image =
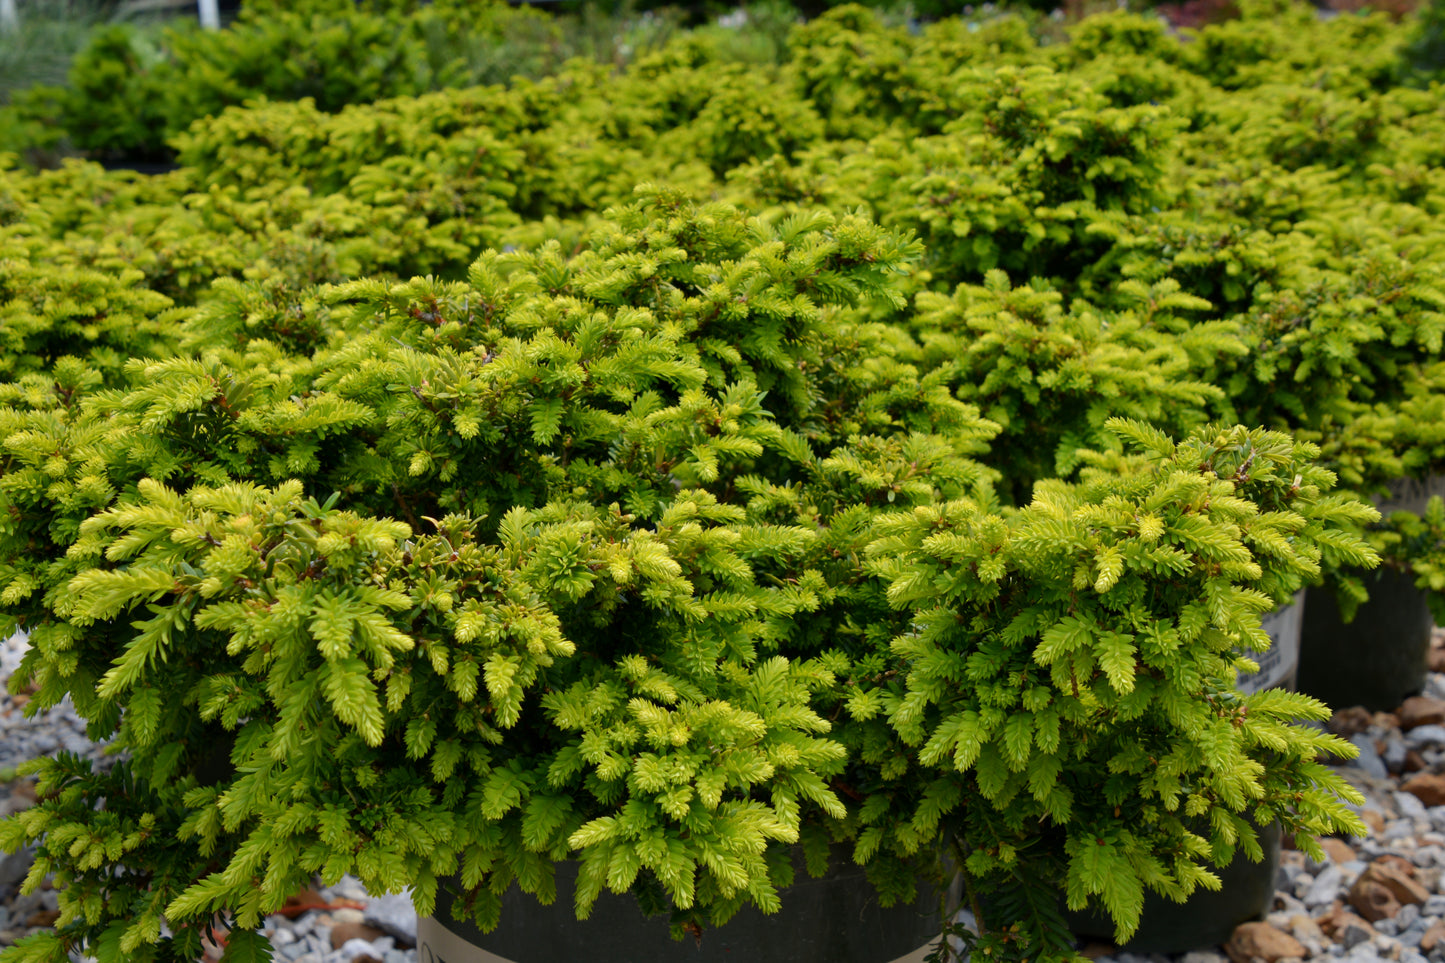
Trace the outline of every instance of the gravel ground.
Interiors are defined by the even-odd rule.
[[[1423,694],[1411,698],[1394,713],[1369,713],[1357,707],[1336,713],[1329,727],[1361,747],[1361,757],[1339,770],[1368,797],[1359,810],[1371,833],[1365,839],[1326,839],[1327,860],[1319,864],[1290,848],[1283,852],[1272,909],[1265,920],[1240,925],[1227,946],[1203,948],[1181,955],[1137,955],[1097,944],[1084,949],[1100,963],[1293,963],[1314,959],[1364,963],[1445,963],[1445,709],[1445,671],[1431,671]],[[265,928],[277,950],[277,963],[410,963],[415,960],[415,915],[406,895],[371,897],[355,879],[345,878],[335,887],[314,889],[295,895],[283,912],[267,919]],[[0,772],[28,759],[65,749],[101,757],[99,748],[85,738],[82,724],[67,704],[38,719],[23,718],[24,698],[0,690]],[[17,892],[30,860],[23,852],[7,857],[0,853],[0,948],[54,922],[59,895],[47,886],[26,897]],[[0,818],[34,803],[29,780],[0,781]],[[9,677],[25,648],[19,637],[0,643],[0,684]],[[1445,670],[1445,633],[1437,629],[1431,669]]]
[[[372,897],[356,879],[345,878],[337,885],[296,894],[282,912],[266,919],[265,929],[275,947],[277,963],[411,963],[416,960],[415,943],[416,915],[406,895]],[[102,749],[85,737],[84,726],[67,701],[40,718],[26,719],[22,713],[27,697],[10,695],[2,686],[15,669],[26,647],[22,636],[0,642],[0,774],[24,761],[65,749],[103,760]],[[8,856],[0,852],[0,949],[55,922],[59,896],[47,883],[37,892],[24,897],[17,892],[31,862],[28,851]],[[0,818],[23,809],[35,802],[31,779],[0,780]]]

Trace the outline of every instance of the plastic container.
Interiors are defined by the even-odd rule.
[[[1430,498],[1434,496],[1445,497],[1445,474],[1434,474],[1423,479],[1411,478],[1398,479],[1389,485],[1389,494],[1383,498],[1372,499],[1383,518],[1396,511],[1408,511],[1422,515]]]
[[[1390,711],[1423,688],[1427,673],[1427,658],[1433,622],[1424,591],[1415,587],[1413,574],[1391,570],[1380,569],[1358,573],[1369,593],[1369,600],[1360,606],[1353,622],[1343,623],[1334,596],[1325,588],[1309,590],[1297,688],[1336,709],[1359,705],[1371,711]]]
[[[572,959],[589,963],[648,963],[668,961],[712,963],[920,963],[941,937],[938,893],[920,884],[919,898],[912,904],[883,908],[863,871],[843,855],[823,878],[815,879],[802,870],[800,858],[794,885],[782,893],[782,910],[772,916],[747,907],[722,927],[704,931],[700,939],[671,940],[667,916],[644,917],[633,897],[604,891],[587,920],[577,921],[572,903],[577,863],[557,864],[557,899],[548,907],[514,887],[503,897],[501,924],[489,935],[470,924],[451,920],[448,896],[438,894],[439,915],[418,920],[417,951],[419,963],[553,963]],[[948,906],[957,906],[956,894],[949,893]]]
[[[1360,705],[1371,711],[1391,711],[1423,687],[1427,672],[1427,658],[1433,622],[1424,591],[1415,587],[1412,574],[1383,568],[1355,573],[1365,584],[1369,597],[1348,625],[1342,621],[1333,594],[1322,588],[1309,590],[1303,634],[1298,689],[1336,709]],[[1392,483],[1389,497],[1374,500],[1383,517],[1400,510],[1422,514],[1430,497],[1445,494],[1445,475],[1433,475],[1423,479],[1404,478]]]

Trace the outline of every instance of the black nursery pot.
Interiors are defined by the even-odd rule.
[[[1433,622],[1424,591],[1415,587],[1412,573],[1379,569],[1360,573],[1370,596],[1351,623],[1343,623],[1332,593],[1321,587],[1308,592],[1298,680],[1298,690],[1321,700],[1334,709],[1360,705],[1372,711],[1389,711],[1398,707],[1405,698],[1423,689],[1427,671],[1427,658]]]
[[[799,866],[794,884],[781,893],[782,909],[772,916],[747,907],[723,926],[704,931],[700,939],[672,940],[667,916],[645,917],[633,897],[603,891],[587,920],[577,921],[572,902],[578,866],[575,862],[557,864],[557,899],[546,907],[514,886],[504,897],[500,926],[490,934],[451,918],[448,896],[438,896],[438,915],[418,920],[417,949],[419,963],[553,963],[560,960],[584,960],[588,963],[650,963],[670,960],[704,963],[920,963],[941,937],[939,893],[921,884],[916,902],[883,909],[862,868],[837,859],[823,878],[811,877]],[[455,878],[443,881],[443,889],[458,885]],[[958,902],[950,893],[949,907]]]
[[[129,171],[148,176],[154,176],[169,173],[179,169],[179,165],[173,161],[136,159],[119,159],[113,160],[101,161],[102,166],[108,171],[114,172],[121,171]]]
[[[1416,588],[1411,573],[1379,568],[1354,573],[1363,580],[1369,596],[1350,623],[1343,623],[1332,593],[1322,588],[1309,589],[1297,688],[1337,709],[1359,704],[1372,711],[1391,711],[1423,687],[1427,671],[1426,661],[1433,622],[1424,590]],[[1445,475],[1432,475],[1422,479],[1403,478],[1391,483],[1389,497],[1375,502],[1383,517],[1400,510],[1423,514],[1431,497],[1445,494]]]
[[[1257,830],[1264,857],[1262,862],[1252,862],[1240,852],[1225,868],[1214,870],[1223,884],[1219,891],[1198,890],[1183,904],[1175,903],[1151,892],[1146,897],[1139,930],[1121,949],[1134,953],[1178,953],[1225,944],[1239,924],[1260,918],[1270,908],[1280,863],[1281,835],[1278,823]],[[1114,926],[1107,918],[1097,914],[1069,913],[1070,928],[1079,935],[1112,943]]]

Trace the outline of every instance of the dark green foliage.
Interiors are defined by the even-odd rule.
[[[126,156],[146,160],[164,157],[163,139],[168,132],[166,107],[169,86],[160,51],[150,46],[135,30],[117,24],[98,31],[90,45],[76,57],[70,68],[70,86],[54,93],[59,110],[58,121],[79,150],[96,152],[101,156]]]
[[[96,31],[91,43],[72,60],[68,86],[40,88],[16,95],[13,109],[0,112],[0,123],[12,124],[23,138],[8,143],[36,150],[64,143],[97,159],[147,162],[175,157],[169,142],[196,122],[204,122],[230,107],[261,101],[293,102],[305,99],[324,114],[346,107],[439,90],[509,82],[518,77],[538,78],[561,72],[573,56],[587,56],[611,65],[616,46],[626,50],[623,63],[655,44],[638,37],[639,51],[614,33],[628,29],[628,21],[615,16],[594,27],[606,34],[606,50],[590,50],[583,36],[593,14],[560,22],[529,7],[481,0],[472,2],[427,4],[307,4],[267,10],[247,7],[239,19],[221,31],[202,30],[184,19],[160,32],[116,24]],[[715,56],[745,62],[775,62],[781,50],[732,41],[727,32],[715,29],[697,39]],[[786,33],[785,19],[771,28],[773,34]]]
[[[327,113],[345,106],[450,87],[508,80],[512,66],[534,74],[556,69],[559,63],[512,64],[500,57],[505,38],[535,33],[534,47],[542,51],[551,31],[544,15],[498,3],[427,5],[418,9],[358,10],[350,3],[263,12],[250,10],[227,29],[208,32],[185,20],[159,35],[121,24],[97,30],[88,46],[72,60],[67,87],[49,92],[57,121],[74,147],[95,157],[149,160],[172,157],[166,141],[196,121],[219,114],[224,108],[256,100],[295,101],[306,97]],[[47,103],[31,93],[16,99],[15,118],[44,122]]]
[[[1422,86],[1439,76],[1445,69],[1445,6],[1437,2],[1423,4],[1416,34],[1402,57],[1401,75],[1403,80]]]

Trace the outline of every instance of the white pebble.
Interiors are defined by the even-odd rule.
[[[369,941],[358,938],[354,938],[346,941],[338,951],[343,960],[349,961],[359,956],[368,955],[376,955],[376,949]]]
[[[1208,950],[1197,950],[1186,953],[1181,959],[1179,963],[1227,963],[1227,957],[1219,953]]]
[[[1413,840],[1415,830],[1412,821],[1405,819],[1393,820],[1388,824],[1383,838],[1387,841],[1401,841],[1409,839]]]
[[[1313,885],[1304,898],[1305,905],[1309,907],[1323,906],[1329,904],[1337,895],[1344,882],[1344,872],[1342,868],[1335,865],[1325,867],[1316,879]]]
[[[1415,747],[1428,746],[1437,746],[1445,742],[1445,727],[1434,724],[1418,727],[1405,734],[1406,742]]]
[[[344,876],[335,885],[330,888],[330,892],[336,897],[345,899],[362,900],[368,899],[369,895],[358,879],[350,876]]]
[[[1393,794],[1397,810],[1401,816],[1411,819],[1422,818],[1428,818],[1428,811],[1421,800],[1411,793],[1398,791]]]

